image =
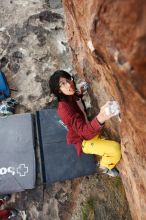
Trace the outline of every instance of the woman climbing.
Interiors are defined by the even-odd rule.
[[[58,98],[58,104],[57,111],[64,124],[68,127],[67,138],[67,144],[74,144],[78,155],[79,156],[82,152],[88,154],[93,154],[98,155],[101,157],[99,170],[103,173],[112,176],[118,176],[118,171],[114,168],[119,161],[121,157],[121,152],[119,143],[111,140],[104,140],[100,138],[100,132],[103,127],[105,121],[109,119],[115,115],[115,113],[107,114],[107,104],[101,107],[99,114],[89,122],[87,118],[85,106],[82,100],[82,95],[77,93],[75,84],[74,80],[70,74],[62,70],[58,70],[50,77],[49,84],[51,92]]]

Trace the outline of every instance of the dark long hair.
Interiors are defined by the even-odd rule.
[[[58,101],[62,100],[66,100],[67,98],[67,96],[62,93],[60,93],[59,80],[61,77],[69,80],[73,80],[75,86],[75,83],[73,77],[67,72],[63,70],[58,70],[54,72],[51,76],[49,80],[49,82],[50,92],[54,94],[58,99]]]

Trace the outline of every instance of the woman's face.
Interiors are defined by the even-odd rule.
[[[75,91],[75,88],[73,80],[65,79],[67,78],[60,77],[59,82],[60,92],[61,92],[65,95],[74,95]]]

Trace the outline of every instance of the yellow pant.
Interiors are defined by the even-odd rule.
[[[83,140],[82,145],[83,146],[82,151],[87,154],[93,154],[98,155],[102,157],[100,163],[100,165],[109,168],[107,169],[112,169],[119,161],[121,157],[121,152],[120,145],[118,142],[110,140],[107,140],[101,139],[98,135],[96,136],[90,140]]]

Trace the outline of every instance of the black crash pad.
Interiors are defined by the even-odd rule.
[[[37,123],[39,138],[41,154],[42,161],[42,165],[43,181],[49,183],[71,179],[78,177],[92,174],[96,172],[96,166],[95,161],[93,155],[89,155],[83,154],[79,157],[77,156],[76,151],[73,145],[66,144],[66,136],[67,130],[62,124],[61,120],[58,116],[55,109],[45,109],[37,112]]]
[[[0,118],[0,194],[16,192],[19,192],[24,190],[33,188],[35,184],[35,166],[34,143],[34,139],[33,124],[32,115],[28,113],[24,114],[18,114],[6,117],[7,118]]]

